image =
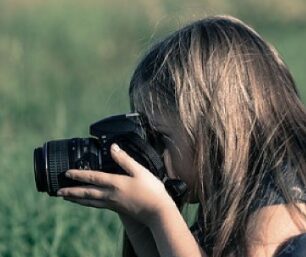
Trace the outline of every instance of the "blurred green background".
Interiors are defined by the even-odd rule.
[[[130,77],[134,68],[141,56],[151,43],[188,22],[213,14],[228,14],[236,16],[251,25],[280,51],[294,76],[303,99],[306,100],[306,0],[205,0],[201,1],[165,0],[94,1],[68,0],[0,0],[0,170],[0,257],[47,256],[74,256],[104,256],[108,257],[120,256],[122,228],[116,215],[109,211],[85,208],[36,192],[34,181],[32,157],[34,147],[42,145],[45,141],[59,138],[88,137],[88,125],[105,116],[129,111],[128,96],[127,91]]]

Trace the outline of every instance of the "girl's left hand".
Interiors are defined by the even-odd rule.
[[[82,205],[99,208],[106,208],[114,211],[120,213],[128,214],[137,220],[145,224],[150,223],[150,218],[166,208],[172,208],[176,205],[167,192],[163,183],[148,170],[137,162],[115,144],[111,145],[111,153],[112,157],[127,173],[127,175],[123,175],[107,173],[101,171],[83,170],[68,170],[65,175],[74,180],[91,184],[91,185],[63,188],[58,191],[58,196],[63,196],[65,200],[71,201]]]

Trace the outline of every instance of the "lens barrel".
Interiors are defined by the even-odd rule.
[[[66,177],[65,172],[69,169],[90,169],[99,170],[102,166],[102,159],[98,141],[93,138],[74,138],[72,139],[58,140],[46,142],[43,146],[35,149],[34,152],[34,169],[36,186],[38,191],[43,192],[47,192],[49,195],[56,196],[56,192],[63,187],[81,185],[81,184]]]

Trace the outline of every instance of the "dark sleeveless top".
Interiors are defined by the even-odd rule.
[[[276,250],[275,257],[305,257],[306,255],[306,233],[299,235],[292,238],[287,241]]]
[[[284,196],[281,191],[277,185],[276,180],[272,172],[270,172],[264,177],[262,185],[259,190],[250,208],[250,213],[255,211],[266,206],[276,205],[281,204],[286,204],[287,202]],[[197,220],[190,228],[195,238],[201,246],[209,256],[212,254],[213,243],[212,239],[206,237],[203,230],[204,226],[204,220],[201,206],[199,206]],[[292,195],[295,202],[300,203],[306,203],[306,189],[300,179],[296,177],[290,168],[291,172],[290,174],[288,170],[289,169],[285,169],[285,181],[291,190]],[[292,241],[291,244],[292,245],[288,244],[286,249],[291,249],[295,241]],[[303,242],[306,242],[306,233],[304,237]]]

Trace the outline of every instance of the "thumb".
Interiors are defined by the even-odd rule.
[[[147,169],[137,162],[123,150],[116,144],[115,143],[111,145],[111,155],[114,161],[122,168],[131,176],[133,177],[137,175],[140,172],[142,172]]]

